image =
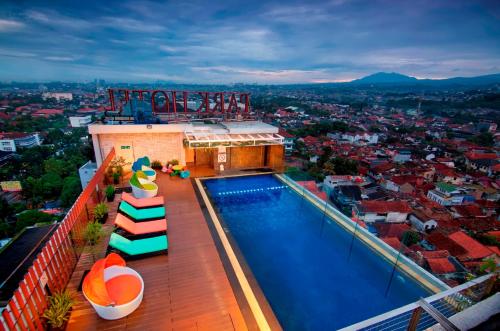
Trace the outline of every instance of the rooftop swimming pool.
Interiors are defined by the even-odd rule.
[[[246,261],[284,330],[331,330],[341,328],[428,296],[429,292],[414,280],[398,270],[391,276],[393,269],[391,264],[360,241],[352,239],[352,235],[327,216],[319,209],[273,175],[242,176],[241,177],[208,179],[203,181],[215,208],[229,233],[236,242]]]

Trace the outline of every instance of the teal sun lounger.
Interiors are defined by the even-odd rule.
[[[168,240],[166,235],[162,235],[158,236],[141,239],[131,240],[124,237],[116,233],[112,233],[109,242],[109,246],[123,253],[132,258],[139,257],[143,255],[166,252],[168,251]]]
[[[165,218],[165,206],[138,209],[134,207],[128,203],[124,201],[122,201],[119,206],[119,211],[120,211],[131,218],[137,220],[137,221],[154,219]]]

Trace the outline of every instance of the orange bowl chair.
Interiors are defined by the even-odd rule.
[[[84,296],[91,304],[101,318],[111,320],[122,318],[130,314],[139,307],[143,297],[144,289],[144,283],[142,277],[134,270],[125,266],[125,261],[117,253],[111,253],[106,257],[96,262],[84,279],[82,289]]]

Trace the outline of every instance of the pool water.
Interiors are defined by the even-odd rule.
[[[355,239],[349,259],[352,235],[332,221],[317,208],[271,174],[206,180],[204,182],[214,205],[240,249],[280,323],[285,330],[332,330],[347,326],[430,295],[425,289],[401,272],[396,271],[386,296],[386,290],[391,279],[392,265],[359,241]]]

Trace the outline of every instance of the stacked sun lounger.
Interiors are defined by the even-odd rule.
[[[118,251],[127,259],[131,259],[164,253],[168,253],[167,224],[163,197],[144,198],[138,199],[132,195],[125,192],[122,195],[122,200],[118,208],[118,212],[115,221],[116,230],[111,235],[109,245],[111,251]]]

